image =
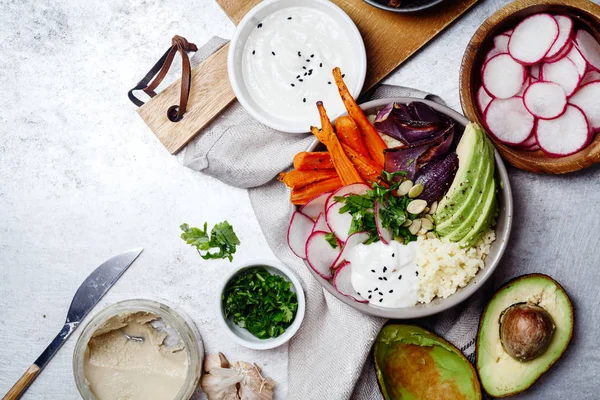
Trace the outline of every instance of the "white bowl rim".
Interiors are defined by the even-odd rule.
[[[480,270],[467,286],[458,289],[456,293],[444,299],[437,299],[437,303],[421,304],[404,308],[383,308],[361,303],[339,293],[328,280],[321,277],[304,261],[306,267],[319,283],[331,294],[346,304],[366,314],[381,317],[401,320],[425,317],[442,312],[459,304],[466,300],[484,285],[486,281],[490,278],[498,265],[506,249],[512,228],[513,208],[513,200],[511,186],[505,166],[498,151],[494,148],[496,169],[502,186],[501,198],[504,209],[504,229],[500,231],[496,230],[496,240],[501,242],[495,257],[487,257],[484,268]],[[361,109],[366,110],[384,106],[392,102],[405,104],[415,101],[423,102],[436,110],[448,116],[460,124],[466,126],[470,121],[460,113],[446,106],[427,99],[406,97],[397,97],[374,100],[359,105]],[[320,144],[316,138],[306,150],[313,151]]]
[[[253,118],[261,123],[279,131],[289,133],[305,133],[309,131],[303,123],[298,123],[298,126],[286,125],[267,118],[262,114],[256,110],[246,96],[243,87],[243,78],[239,76],[235,73],[235,67],[237,63],[242,61],[235,58],[235,50],[239,43],[242,39],[241,34],[245,26],[249,24],[256,14],[275,3],[283,3],[282,9],[287,2],[294,3],[289,6],[297,6],[297,0],[264,0],[254,7],[242,18],[237,27],[229,46],[227,67],[230,84],[237,99],[243,107]],[[327,7],[331,10],[330,17],[339,19],[340,23],[345,24],[354,34],[353,38],[354,42],[353,46],[356,47],[356,54],[355,61],[359,66],[359,71],[357,83],[355,88],[348,88],[354,97],[358,97],[362,90],[366,78],[367,62],[366,49],[361,35],[356,25],[344,10],[329,0],[303,0],[302,7],[309,7],[311,2]]]
[[[256,350],[265,350],[274,348],[280,346],[290,340],[298,331],[303,321],[306,308],[306,301],[304,291],[301,283],[296,274],[279,260],[269,259],[251,259],[239,265],[230,272],[223,280],[219,288],[217,302],[218,313],[217,318],[228,336],[235,342],[245,347]],[[221,298],[226,286],[232,278],[244,269],[260,266],[273,268],[285,276],[292,284],[297,295],[298,307],[294,320],[284,333],[279,336],[274,338],[264,339],[248,340],[239,336],[228,326],[224,314],[222,298]]]

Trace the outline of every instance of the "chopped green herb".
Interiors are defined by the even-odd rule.
[[[270,274],[264,267],[254,267],[243,270],[228,283],[222,296],[225,314],[226,318],[232,317],[235,324],[246,329],[256,337],[262,339],[279,336],[290,326],[294,319],[298,306],[297,294],[291,290],[292,284],[279,275]]]
[[[185,223],[180,226],[182,231],[181,238],[188,244],[196,248],[203,259],[219,259],[228,258],[231,263],[233,255],[236,251],[236,247],[240,242],[234,231],[232,226],[226,221],[214,225],[212,229],[209,237],[207,231],[207,223],[205,222],[203,228],[191,227]],[[212,253],[208,250],[215,248],[220,250]]]
[[[335,234],[331,233],[327,233],[325,236],[325,240],[330,244],[333,249],[337,248],[338,244]]]

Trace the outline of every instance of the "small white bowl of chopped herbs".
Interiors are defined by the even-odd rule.
[[[286,343],[299,329],[305,314],[305,298],[301,283],[292,270],[278,261],[260,259],[246,262],[230,273],[224,280],[219,292],[218,307],[223,327],[230,338],[240,345],[253,349],[260,350],[272,349]]]

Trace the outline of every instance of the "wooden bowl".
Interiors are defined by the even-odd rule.
[[[513,28],[524,18],[535,13],[546,12],[554,14],[566,14],[574,19],[576,28],[584,28],[591,33],[600,41],[600,6],[587,0],[516,0],[498,11],[486,20],[475,33],[468,45],[462,60],[460,75],[460,99],[465,116],[469,119],[483,125],[483,119],[482,112],[478,109],[476,93],[481,84],[481,78],[480,73],[485,55],[493,46],[493,39],[496,35]],[[553,158],[548,156],[540,150],[536,151],[526,151],[506,146],[490,135],[491,139],[505,160],[517,168],[537,173],[560,174],[579,170],[600,162],[600,135],[596,135],[592,142],[584,149],[579,152],[569,156],[558,158]]]

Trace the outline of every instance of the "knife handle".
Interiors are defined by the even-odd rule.
[[[7,393],[3,398],[3,400],[15,400],[21,397],[21,396],[34,379],[39,373],[40,369],[36,364],[32,364],[27,370],[13,386]]]

